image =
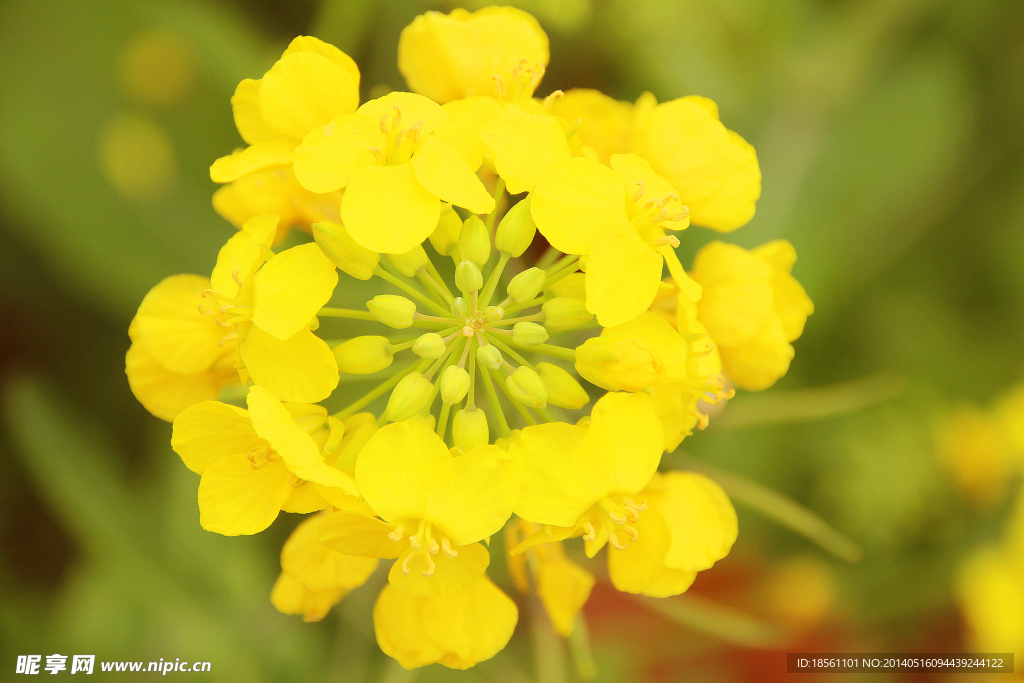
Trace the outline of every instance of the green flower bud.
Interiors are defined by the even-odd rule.
[[[547,391],[541,379],[537,373],[528,367],[521,366],[506,378],[506,388],[510,397],[528,407],[541,408],[547,404]]]
[[[446,346],[444,341],[437,333],[429,332],[420,336],[415,342],[412,347],[412,351],[417,355],[423,358],[435,359],[439,358],[444,354]]]
[[[451,313],[458,318],[464,318],[468,313],[468,307],[462,297],[455,297],[450,304]]]
[[[492,370],[496,370],[501,367],[503,359],[499,350],[492,345],[487,345],[479,348],[477,352],[477,358],[479,363],[484,367]]]
[[[434,231],[429,237],[430,242],[439,255],[447,255],[458,242],[463,223],[458,213],[454,211],[450,205],[446,205],[443,209],[438,223]]]
[[[536,231],[536,226],[532,218],[531,209],[531,196],[527,197],[508,210],[497,228],[495,238],[495,245],[498,250],[508,254],[513,257],[518,257],[523,254],[533,241]]]
[[[467,394],[471,381],[469,373],[463,368],[453,365],[445,369],[439,381],[440,387],[440,392],[443,402],[449,404],[455,404],[462,400]]]
[[[470,261],[481,267],[486,263],[490,255],[490,239],[486,226],[478,216],[471,215],[464,223],[459,239],[458,245],[459,255],[461,259]]]
[[[475,408],[459,410],[454,416],[452,430],[454,445],[466,452],[478,446],[489,444],[489,429],[484,411]]]
[[[421,245],[418,245],[411,250],[403,254],[386,254],[387,258],[401,274],[407,277],[414,277],[417,271],[424,267],[428,261],[427,255]]]
[[[470,293],[478,290],[482,287],[483,283],[482,275],[477,265],[471,261],[465,260],[458,265],[455,275],[455,279],[457,288],[464,293]]]
[[[545,325],[550,329],[560,331],[578,327],[590,321],[595,316],[586,309],[584,300],[571,297],[557,297],[544,303],[542,307]]]
[[[550,291],[553,297],[573,297],[585,300],[586,296],[585,283],[585,274],[581,272],[575,272],[558,280],[550,287]]]
[[[533,322],[519,322],[514,325],[512,341],[518,346],[532,346],[543,343],[549,338],[548,332],[543,326]]]
[[[606,338],[600,337],[596,337],[588,340],[576,349],[576,360],[577,364],[600,366],[616,363],[622,360],[621,354],[612,346],[610,341]]]
[[[367,308],[380,322],[397,329],[407,328],[412,325],[416,307],[414,302],[404,297],[396,295],[377,295],[371,301],[367,302]]]
[[[325,221],[311,225],[315,241],[330,261],[344,272],[357,279],[366,280],[371,278],[379,262],[379,254],[364,248],[356,243],[341,224]]]
[[[339,371],[344,374],[369,374],[377,372],[391,365],[394,358],[388,348],[391,342],[384,336],[360,336],[344,342],[333,349],[334,355],[338,363]]]
[[[545,280],[545,272],[541,269],[536,267],[532,267],[516,275],[508,284],[507,291],[510,297],[517,302],[523,302],[532,300],[543,288]]]
[[[415,372],[402,378],[391,394],[385,413],[387,419],[395,422],[405,420],[420,412],[427,404],[433,393],[433,385],[421,373]]]
[[[502,319],[504,315],[504,309],[498,306],[491,305],[486,308],[483,316],[486,321],[493,322]]]
[[[542,362],[537,364],[537,371],[547,391],[548,402],[558,407],[570,409],[580,409],[589,402],[590,398],[579,382],[574,379],[571,374],[562,368],[550,363]]]

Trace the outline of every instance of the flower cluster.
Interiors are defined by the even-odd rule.
[[[258,533],[282,512],[311,513],[286,543],[271,600],[280,611],[316,621],[374,572],[380,560],[394,560],[373,612],[378,644],[404,666],[469,667],[503,649],[518,622],[517,605],[488,578],[492,536],[503,530],[510,574],[520,590],[538,595],[559,634],[570,634],[596,578],[563,543],[580,537],[588,559],[607,547],[607,575],[617,590],[657,597],[676,596],[729,551],[737,535],[736,512],[718,484],[694,472],[659,472],[662,456],[708,420],[708,407],[732,397],[733,386],[762,390],[785,373],[812,303],[790,274],[795,250],[782,240],[749,251],[716,241],[701,251],[688,274],[676,256],[677,234],[692,223],[726,233],[749,221],[760,192],[760,172],[752,146],[720,123],[714,102],[694,96],[660,104],[646,94],[633,106],[584,89],[534,98],[549,58],[548,39],[533,17],[514,8],[420,15],[401,35],[397,60],[410,89],[359,104],[359,70],[348,55],[312,37],[297,37],[262,79],[241,81],[232,99],[235,123],[248,146],[213,163],[214,208],[239,228],[221,250],[212,274],[171,276],[147,294],[132,325],[126,372],[135,395],[154,415],[174,422],[172,447],[201,478],[198,497],[202,527],[226,535]],[[330,306],[356,279],[382,284],[364,309]],[[361,374],[381,381],[362,396],[348,396],[346,389]],[[314,237],[282,250],[294,226]],[[350,336],[353,325],[379,324],[378,334]],[[340,401],[345,407],[331,415],[320,403]]]

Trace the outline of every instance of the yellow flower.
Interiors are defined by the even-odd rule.
[[[506,7],[490,7],[471,13],[457,9],[448,15],[432,12],[420,16],[403,31],[399,44],[399,67],[411,89],[444,104],[450,120],[436,133],[459,151],[474,170],[480,166],[486,151],[490,155],[494,168],[513,194],[532,190],[540,170],[570,155],[566,134],[567,124],[549,111],[551,102],[560,92],[541,103],[532,97],[542,78],[549,58],[548,39],[533,17],[517,9]]]
[[[236,351],[233,345],[216,346],[224,331],[211,319],[199,313],[203,292],[210,287],[210,279],[195,275],[175,275],[164,279],[146,295],[129,327],[129,336],[132,342],[125,359],[125,369],[130,386],[137,399],[154,415],[170,422],[184,409],[199,402],[218,398],[222,388],[239,384],[239,376],[234,366]]]
[[[660,462],[663,443],[663,430],[646,394],[611,393],[596,401],[588,428],[559,422],[526,427],[508,449],[519,464],[522,484],[514,512],[525,520],[552,527],[551,534],[541,531],[523,542],[514,552],[521,552],[533,544],[583,535],[588,557],[593,557],[608,541],[620,551],[637,538],[637,522],[647,506],[632,499],[651,479]]]
[[[608,556],[608,571],[613,584],[618,590],[658,597],[666,597],[684,592],[692,583],[698,571],[708,569],[718,560],[727,555],[736,539],[738,531],[736,514],[728,498],[718,485],[706,477],[692,472],[672,472],[662,475],[657,473],[638,496],[650,509],[644,512],[635,523],[637,538],[620,552],[611,552]]]
[[[1014,464],[1009,441],[1001,423],[996,416],[969,406],[962,406],[943,417],[936,435],[938,454],[950,472],[956,486],[977,504],[996,504],[1001,500],[1014,472]]]
[[[801,286],[790,274],[797,253],[786,240],[776,240],[749,251],[733,245],[713,241],[697,254],[691,276],[703,287],[703,294],[697,305],[697,317],[717,344],[725,373],[733,383],[749,390],[764,390],[786,373],[794,353],[790,342],[798,338],[802,332],[807,316],[813,312],[813,305]]]
[[[205,529],[226,535],[253,534],[267,528],[281,511],[306,513],[329,507],[310,482],[343,489],[353,495],[357,492],[353,481],[346,475],[326,462],[324,457],[334,454],[343,437],[344,425],[328,416],[322,407],[305,404],[283,404],[261,387],[251,387],[248,396],[249,411],[215,401],[206,401],[187,408],[174,421],[172,446],[189,468],[202,476],[199,489],[200,523]]]
[[[312,37],[300,36],[293,40],[282,56],[260,80],[246,79],[240,82],[232,98],[235,124],[241,136],[250,146],[219,159],[211,166],[210,173],[214,182],[223,183],[234,181],[250,173],[270,168],[286,168],[292,164],[295,148],[310,131],[329,122],[337,116],[353,112],[358,107],[360,74],[357,67],[350,57],[335,47]]]
[[[646,161],[633,154],[613,155],[610,168],[588,158],[574,157],[554,164],[543,172],[532,195],[532,212],[538,229],[554,247],[568,254],[586,255],[586,306],[604,327],[614,326],[632,320],[652,304],[661,282],[662,264],[666,261],[675,281],[694,299],[700,298],[700,290],[685,273],[673,249],[680,243],[675,236],[665,235],[665,230],[681,230],[688,226],[687,210],[666,180],[654,172]]]
[[[379,564],[376,559],[346,556],[324,547],[318,540],[318,526],[331,513],[324,511],[308,518],[296,527],[284,545],[281,554],[282,572],[271,593],[271,601],[278,610],[286,614],[301,614],[305,622],[320,621],[333,605],[339,601],[351,590],[363,585]],[[353,508],[359,504],[355,499],[351,499]]]
[[[378,644],[383,651],[408,669],[439,663],[450,668],[465,669],[492,657],[505,647],[513,632],[518,618],[517,606],[483,574],[466,589],[450,595],[414,596],[392,585],[384,586],[374,607],[374,626]]]
[[[576,616],[589,597],[596,578],[591,573],[565,556],[564,548],[560,542],[538,544],[520,554],[508,556],[509,572],[518,589],[525,594],[535,593],[540,599],[556,631],[564,637],[569,637],[574,628]],[[507,550],[510,552],[524,540],[541,530],[541,526],[519,519],[507,528],[505,533]]]
[[[551,112],[571,123],[579,121],[579,129],[576,137],[593,156],[604,164],[608,164],[612,155],[635,151],[636,143],[644,119],[656,104],[652,95],[644,93],[635,105],[617,100],[592,89],[575,88],[566,92],[564,96],[552,102]]]
[[[363,447],[355,464],[355,480],[360,494],[379,519],[355,512],[339,511],[321,525],[321,540],[325,545],[347,555],[397,559],[388,575],[391,583],[407,593],[421,597],[454,594],[472,585],[489,565],[489,554],[479,542],[498,531],[510,517],[519,487],[518,472],[503,450],[491,445],[480,446],[454,458],[440,438],[420,422],[413,420],[387,425],[375,433]]]
[[[310,331],[317,312],[330,299],[338,278],[335,267],[314,243],[299,245],[275,255],[269,249],[278,225],[277,215],[260,215],[249,220],[221,249],[211,277],[211,287],[203,295],[215,300],[216,310],[201,309],[223,327],[234,328],[211,348],[226,341],[236,341],[241,364],[255,383],[265,387],[281,399],[292,402],[317,402],[329,396],[338,383],[337,363],[328,345]]]
[[[397,92],[363,104],[355,113],[340,116],[310,132],[295,152],[294,171],[301,184],[311,192],[324,193],[346,188],[341,204],[341,217],[347,231],[358,244],[373,251],[400,254],[410,251],[430,235],[437,225],[441,214],[442,201],[463,207],[475,213],[489,213],[494,207],[494,202],[472,170],[451,145],[431,133],[448,118],[441,106],[420,95]]]

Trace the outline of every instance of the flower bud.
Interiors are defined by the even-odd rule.
[[[455,297],[450,304],[451,313],[458,318],[464,318],[468,313],[468,307],[462,297]]]
[[[426,265],[428,258],[426,253],[421,245],[417,245],[411,250],[403,254],[386,254],[387,258],[401,274],[407,277],[414,277],[417,272]]]
[[[445,369],[439,381],[440,387],[440,392],[443,402],[449,404],[454,404],[459,402],[466,396],[471,382],[469,373],[463,368],[453,365]]]
[[[458,265],[455,275],[455,279],[457,288],[464,293],[470,293],[479,290],[483,284],[482,274],[476,264],[468,260],[464,260]]]
[[[492,345],[487,345],[479,348],[477,352],[477,358],[479,363],[484,367],[493,370],[500,368],[503,361],[500,351]]]
[[[542,307],[544,314],[545,326],[553,330],[561,331],[578,327],[590,321],[595,316],[586,309],[584,300],[571,297],[557,297],[544,303]]]
[[[408,419],[422,410],[427,404],[433,393],[433,385],[421,373],[413,372],[401,379],[391,394],[385,413],[387,419],[396,422]]]
[[[478,216],[471,215],[464,223],[458,242],[459,255],[461,259],[470,261],[481,267],[486,263],[490,255],[490,239],[486,226]]]
[[[533,241],[537,229],[531,214],[531,196],[527,197],[508,210],[500,222],[495,235],[495,245],[498,250],[508,254],[513,257],[520,257]]]
[[[423,358],[435,359],[439,358],[444,354],[446,346],[444,341],[437,333],[429,332],[417,338],[412,347],[412,351],[417,355]]]
[[[457,212],[452,209],[451,205],[446,205],[443,209],[438,223],[434,231],[429,237],[430,242],[439,255],[447,255],[457,243],[462,229],[462,220]]]
[[[547,391],[549,403],[562,408],[573,409],[581,409],[590,399],[587,393],[571,374],[562,368],[550,363],[542,362],[537,364],[537,371]]]
[[[543,343],[549,338],[548,332],[543,326],[533,322],[519,322],[514,325],[512,340],[517,346],[532,346]]]
[[[547,391],[539,375],[531,369],[522,365],[506,378],[506,388],[510,397],[528,407],[541,408],[545,406],[547,401]]]
[[[454,444],[465,452],[482,445],[486,445],[489,440],[489,429],[484,411],[476,408],[472,409],[462,409],[457,412],[453,420],[452,432]]]
[[[344,272],[357,279],[366,280],[371,278],[379,262],[379,254],[364,248],[356,243],[341,224],[327,221],[312,224],[314,239],[324,254],[332,263]]]
[[[394,358],[388,349],[390,342],[385,336],[361,336],[346,341],[334,348],[333,352],[338,364],[339,372],[346,374],[369,374],[377,372],[391,365]]]
[[[396,295],[377,295],[371,301],[367,302],[367,308],[379,321],[391,327],[398,329],[408,328],[412,325],[416,307],[415,303],[404,297]]]
[[[542,269],[535,267],[531,267],[512,278],[507,287],[507,292],[512,299],[517,302],[523,302],[532,300],[543,288],[545,280],[545,273]]]
[[[669,379],[665,365],[655,349],[644,340],[638,337],[627,336],[612,338],[603,336],[589,339],[582,345],[576,349],[576,369],[579,375],[590,382],[609,391],[640,391]]]
[[[498,306],[491,305],[486,308],[483,315],[484,319],[489,322],[493,322],[502,319],[504,315],[504,309]]]
[[[585,273],[577,272],[568,275],[558,280],[550,286],[550,291],[553,297],[573,297],[585,300],[586,296],[585,281]]]

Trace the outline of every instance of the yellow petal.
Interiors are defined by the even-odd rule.
[[[268,261],[255,275],[254,283],[252,323],[281,340],[287,339],[306,326],[317,313],[330,299],[338,280],[336,268],[315,243],[307,243],[284,251]]]
[[[284,460],[289,466],[300,467],[307,467],[317,464],[323,460],[320,450],[309,433],[297,424],[288,409],[272,394],[261,386],[251,386],[246,399],[249,409],[248,413],[255,431],[259,437],[267,440],[271,446]],[[326,422],[326,410],[318,406],[309,406],[318,409]]]
[[[258,94],[259,105],[264,119],[269,126],[285,135],[299,139],[318,126],[323,126],[339,115],[352,113],[358,105],[358,85],[346,68],[317,52],[307,51],[287,52],[263,77]]]
[[[492,157],[499,176],[504,179],[509,193],[514,194],[532,190],[537,182],[541,172],[553,164],[570,156],[570,152],[561,123],[557,118],[542,110],[536,111],[507,103],[481,127],[480,134]]]
[[[428,483],[435,469],[452,458],[443,441],[429,428],[417,421],[410,420],[385,426],[373,435],[359,453],[355,468],[356,480],[360,493],[373,510],[386,521],[424,518],[427,502]]]
[[[766,261],[776,270],[790,273],[797,258],[796,250],[791,243],[783,239],[776,239],[753,249],[752,252]]]
[[[368,165],[360,169],[350,182],[342,201],[342,219],[351,237],[364,248],[383,253],[405,253],[417,246],[432,233],[439,219],[441,202],[418,181],[412,163],[406,163],[395,166]]]
[[[590,449],[591,467],[603,469],[602,476],[608,491],[635,495],[645,486],[657,470],[661,458],[663,439],[663,429],[646,394],[609,393],[596,402],[592,412],[593,421],[580,448]]]
[[[347,556],[330,549],[321,544],[318,537],[319,526],[329,514],[321,513],[308,518],[296,528],[285,543],[281,552],[281,569],[309,590],[314,591],[338,588],[353,589],[364,584],[379,563],[374,558]]]
[[[358,557],[389,559],[399,557],[407,547],[407,543],[395,542],[388,537],[394,530],[393,525],[386,524],[375,518],[356,512],[343,510],[334,513],[326,518],[319,526],[319,539],[322,544],[342,554]]]
[[[314,592],[307,589],[283,572],[275,583],[271,593],[271,602],[278,611],[285,614],[302,616],[305,622],[316,622],[322,620],[334,605],[344,598],[348,591],[340,588]]]
[[[294,156],[296,141],[287,139],[262,142],[255,144],[226,156],[218,158],[210,167],[210,176],[213,181],[219,183],[228,183],[252,172],[275,167],[284,167],[292,164]]]
[[[382,651],[399,662],[404,668],[409,669],[428,665],[439,661],[445,654],[425,633],[422,620],[422,610],[424,599],[414,597],[392,585],[385,585],[378,597],[374,606],[373,615],[374,628],[378,644]]]
[[[282,505],[292,492],[288,471],[280,459],[269,462],[255,468],[244,453],[222,457],[206,467],[200,482],[198,497],[200,510],[200,523],[204,529],[229,536],[245,534],[254,534],[264,530],[276,519]]]
[[[596,472],[592,464],[586,461],[586,453],[578,447],[587,432],[585,428],[561,423],[550,423],[524,428],[519,438],[510,444],[509,455],[519,463],[521,478],[520,494],[513,511],[527,521],[564,527],[574,527],[579,517],[607,492],[601,472]]]
[[[664,493],[657,498],[656,506],[671,528],[671,545],[665,560],[665,565],[671,568],[689,571],[698,571],[710,568],[714,563],[727,555],[736,539],[738,531],[736,513],[728,497],[718,484],[700,474],[675,471],[663,475]]]
[[[563,557],[541,564],[538,579],[537,592],[540,597],[556,631],[564,637],[568,637],[573,631],[576,615],[588,599],[595,580],[592,574],[577,564]]]
[[[243,79],[236,88],[231,100],[233,115],[236,127],[244,141],[251,145],[282,139],[282,135],[268,126],[264,120],[259,109],[258,96],[260,81],[253,79]]]
[[[330,503],[319,494],[315,483],[306,481],[294,488],[289,498],[282,504],[281,511],[286,512],[304,514],[321,511],[331,507]]]
[[[720,164],[729,169],[729,173],[720,187],[714,192],[700,201],[693,201],[690,207],[693,222],[725,233],[745,225],[754,216],[756,203],[761,193],[761,173],[754,148],[735,132],[728,131],[730,144],[723,152]]]
[[[340,66],[346,71],[357,88],[360,83],[360,75],[358,67],[352,58],[336,47],[317,38],[309,36],[298,36],[291,41],[283,56],[296,52],[314,52],[326,57]]]
[[[693,389],[677,382],[670,382],[656,385],[652,387],[650,395],[651,403],[664,429],[664,451],[673,452],[685,437],[691,434],[693,428],[696,424],[696,417],[689,412],[692,403],[696,403]]]
[[[172,421],[187,407],[208,400],[215,400],[223,387],[239,384],[239,373],[229,364],[216,364],[208,370],[193,374],[178,374],[165,369],[145,348],[139,341],[130,346],[125,359],[125,370],[130,388],[137,399],[151,414],[166,421]]]
[[[663,598],[682,594],[693,584],[698,572],[673,569],[662,567],[655,577],[646,584],[641,593],[650,597]]]
[[[384,139],[377,121],[361,114],[347,114],[338,117],[325,125],[314,128],[306,135],[295,150],[293,170],[301,185],[313,193],[327,193],[343,188],[350,182],[358,170],[367,165],[379,163],[370,148],[384,148]]]
[[[631,336],[640,338],[654,351],[664,365],[667,376],[676,379],[683,379],[689,376],[688,361],[690,355],[689,346],[680,334],[662,317],[650,311],[646,311],[628,322],[604,329],[600,336],[610,338],[622,336]]]
[[[199,306],[210,309],[212,305],[202,298],[202,292],[210,286],[210,279],[195,275],[176,275],[166,278],[148,292],[140,305],[134,320],[139,343],[168,371],[181,374],[192,374],[207,370],[224,352],[216,343],[226,332],[214,322],[213,316],[200,314]]]
[[[494,210],[494,200],[487,192],[480,180],[453,147],[435,136],[428,136],[411,158],[416,177],[427,191],[444,201],[467,209],[473,213],[487,214]]]
[[[462,157],[473,172],[479,169],[487,149],[479,135],[480,128],[499,108],[499,102],[490,96],[475,96],[464,99],[455,100],[442,105],[448,119],[434,131],[434,135],[451,146]]]
[[[235,277],[244,282],[250,281],[252,276],[265,260],[263,254],[251,232],[245,230],[241,230],[231,237],[219,251],[216,264],[212,272],[210,289],[229,298],[234,298],[238,295],[239,285]],[[208,310],[220,306],[218,299],[210,299],[204,308]],[[251,222],[261,217],[250,219]]]
[[[571,254],[587,254],[610,232],[616,233],[630,225],[626,210],[626,189],[620,178],[610,169],[590,159],[574,157],[550,166],[542,172],[532,194],[532,214],[539,230],[555,249]]]
[[[606,327],[618,325],[633,319],[648,309],[653,301],[660,285],[663,260],[662,256],[648,245],[631,226],[626,225],[613,233],[609,231],[594,245],[589,255],[586,274],[587,310],[596,314],[598,323]]]
[[[496,446],[487,445],[475,448],[464,455],[439,464],[433,472],[428,489],[425,518],[434,524],[458,547],[479,541],[498,532],[510,517],[519,491],[519,476],[517,464],[510,460],[502,449]]]
[[[455,594],[468,588],[483,574],[490,562],[490,557],[486,548],[480,543],[474,543],[469,545],[456,547],[457,557],[449,558],[443,551],[430,556],[434,566],[433,572],[429,576],[423,573],[429,569],[423,555],[415,555],[406,562],[406,557],[413,552],[408,549],[405,554],[396,560],[389,573],[389,580],[391,584],[412,595],[419,597],[426,597]],[[408,567],[409,573],[405,572],[403,567]]]
[[[731,347],[719,347],[724,372],[735,385],[753,391],[762,390],[768,388],[787,372],[795,352],[792,346],[788,343],[781,320],[777,315],[771,315],[759,334],[751,340],[739,346]]]
[[[315,223],[328,220],[339,221],[341,195],[337,193],[319,194],[308,191],[299,183],[291,169],[281,168],[252,173],[217,189],[213,196],[212,203],[216,212],[237,227],[241,227],[249,219],[260,214],[275,214],[280,216],[280,225],[274,236],[273,244],[280,244],[288,235],[292,227],[298,227],[306,231]]]
[[[185,409],[175,420],[172,433],[171,446],[190,470],[200,474],[216,460],[227,455],[244,454],[266,442],[257,435],[247,412],[240,408],[216,401],[205,401]]]
[[[814,312],[813,304],[798,281],[786,272],[776,271],[773,278],[774,308],[781,321],[786,340],[791,342],[800,337],[802,333],[808,316]]]
[[[698,304],[699,318],[717,343],[725,347],[737,346],[752,340],[764,326],[773,309],[772,269],[767,262],[741,247],[719,242],[712,242],[700,250],[695,258],[692,276],[702,287],[702,296]]]
[[[239,353],[254,382],[266,388],[281,400],[300,403],[310,403],[320,401],[328,397],[337,385],[339,379],[336,360],[328,345],[307,329],[301,330],[287,340],[282,341],[253,325],[244,341],[239,346]]]
[[[492,95],[495,91],[495,74],[505,80],[511,89],[512,71],[523,59],[530,65],[546,66],[549,58],[548,38],[534,17],[524,11],[510,7],[489,7],[472,13],[456,8],[448,16],[434,11],[418,16],[401,34],[398,51],[398,66],[411,90],[443,103],[474,95]]]
[[[667,216],[679,216],[686,213],[672,185],[665,179],[654,171],[646,160],[635,154],[613,154],[610,160],[611,169],[622,179],[635,211],[643,211],[648,202],[657,202]],[[661,228],[675,231],[687,228],[689,224],[689,217],[685,219],[660,223]]]
[[[669,528],[661,514],[655,510],[649,509],[640,514],[639,520],[633,525],[637,533],[636,541],[626,543],[626,548],[621,550],[609,547],[608,554],[608,568],[609,576],[615,588],[621,591],[636,594],[642,593],[661,571],[672,539]]]
[[[455,668],[467,668],[492,657],[504,648],[513,634],[518,618],[518,612],[515,603],[491,582],[484,574],[472,585],[458,594],[423,599],[422,621],[425,634],[442,650],[449,653],[450,657],[441,659],[440,663]]]
[[[618,101],[593,89],[574,88],[566,92],[564,96],[553,100],[550,106],[551,112],[572,124],[581,121],[577,136],[581,143],[593,150],[600,162],[608,164],[612,155],[629,151],[633,146],[632,139],[634,135],[633,114],[633,107],[630,103]]]
[[[447,115],[440,105],[419,94],[404,92],[392,92],[382,97],[366,102],[356,111],[360,114],[365,115],[378,122],[385,116],[390,122],[400,110],[398,128],[403,129],[421,123],[419,135],[419,139],[423,139],[445,122]]]

